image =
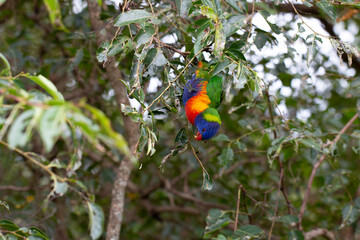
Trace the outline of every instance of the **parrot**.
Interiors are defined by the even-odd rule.
[[[183,103],[186,116],[189,122],[196,127],[197,131],[195,138],[197,140],[207,140],[213,137],[219,130],[221,123],[221,119],[217,109],[222,101],[223,89],[223,82],[221,77],[217,76],[210,77],[209,73],[204,68],[204,63],[199,62],[197,70],[190,80],[188,80],[185,86],[183,94]]]

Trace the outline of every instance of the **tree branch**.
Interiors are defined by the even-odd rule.
[[[28,191],[32,188],[28,187],[22,187],[11,185],[3,185],[5,186],[0,186],[0,191],[8,190],[17,191]]]
[[[327,154],[323,154],[319,160],[315,164],[312,170],[310,177],[308,181],[307,187],[303,201],[300,210],[298,217],[299,219],[299,223],[298,227],[301,231],[302,229],[302,221],[306,207],[308,199],[310,194],[312,183],[314,179],[316,173],[321,164],[326,158]],[[355,120],[360,116],[357,112],[347,123],[334,139],[334,140],[329,143],[330,149],[334,146],[335,146],[338,141],[343,134],[345,133]]]
[[[305,240],[310,240],[319,236],[322,236],[329,240],[335,240],[335,234],[333,232],[323,228],[318,228],[313,230],[312,230],[308,232],[304,233]]]
[[[292,209],[292,205],[289,199],[285,190],[284,183],[284,169],[283,164],[280,159],[278,155],[276,158],[279,165],[280,178],[279,185],[279,190],[281,191],[284,198],[286,202],[289,214],[292,215],[293,213]],[[265,95],[264,93],[267,102],[270,118],[271,122],[274,128],[277,125],[275,125],[273,110],[270,99],[268,88],[266,88],[265,92],[264,90]],[[275,139],[277,138],[277,133],[276,128],[273,129],[274,140]]]
[[[132,170],[134,166],[129,157],[124,157],[120,164],[114,183],[113,187],[109,218],[107,228],[107,233],[106,240],[118,240],[120,236],[121,225],[123,221],[123,215],[125,200],[125,193],[127,184]],[[116,60],[110,57],[109,62],[106,68],[106,76],[110,82],[115,93],[115,99],[120,110],[121,104],[130,105],[126,90],[123,84],[119,81],[122,77],[122,73],[116,65]],[[98,46],[103,42],[112,38],[113,37],[111,32],[110,25],[104,24],[100,19],[101,10],[97,1],[91,0],[87,0],[91,24],[93,29],[97,30],[103,26],[107,31],[95,31],[97,44]],[[128,116],[123,115],[123,120],[125,135],[131,152],[134,152],[137,141],[139,137],[138,129],[138,125],[131,120]]]
[[[278,7],[278,11],[285,13],[289,13],[296,14],[301,18],[301,14],[305,17],[314,17],[318,19],[323,25],[324,26],[324,30],[328,32],[331,37],[335,39],[340,39],[338,35],[334,32],[334,25],[321,15],[321,14],[316,6],[308,7],[306,5],[302,4],[294,4],[290,2],[287,4],[280,4]],[[356,69],[358,73],[359,71],[360,73],[360,63],[357,58],[356,56],[352,56],[352,67]],[[349,60],[346,56],[346,54],[342,54],[344,55],[338,57],[343,61],[349,64]],[[313,31],[310,26],[309,26],[312,31]]]

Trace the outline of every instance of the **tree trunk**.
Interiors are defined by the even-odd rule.
[[[120,239],[120,232],[123,219],[123,214],[125,199],[125,191],[133,166],[133,164],[129,157],[124,157],[118,169],[112,192],[112,197],[109,218],[107,226],[107,240],[116,240]],[[129,101],[125,87],[121,82],[122,74],[120,70],[115,65],[116,61],[113,59],[109,59],[110,64],[106,68],[106,75],[114,90],[116,101],[120,111],[121,104],[129,105]],[[98,45],[107,40],[109,40],[114,36],[112,32],[107,29],[109,31],[99,31],[102,26],[107,28],[110,26],[104,26],[102,21],[100,19],[100,14],[101,10],[97,2],[93,0],[88,0],[88,5],[91,24],[96,33]],[[138,125],[131,120],[128,116],[123,115],[123,121],[125,133],[125,138],[127,139],[130,150],[134,152],[139,136]]]

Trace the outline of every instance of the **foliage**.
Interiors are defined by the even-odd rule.
[[[12,222],[11,221],[2,219],[1,221],[0,219],[0,239],[4,240],[7,239],[15,240],[20,239],[25,239],[33,240],[35,239],[48,240],[50,239],[46,236],[44,232],[37,228],[33,227],[27,228],[25,227],[21,227],[21,228]]]
[[[359,33],[350,32],[360,24],[358,14],[346,19],[346,14],[360,7],[351,1],[306,1],[296,4],[285,1],[206,0],[146,1],[126,1],[120,6],[114,6],[111,1],[99,1],[103,26],[91,26],[92,13],[85,7],[77,9],[74,1],[65,0],[27,1],[22,4],[9,0],[0,2],[0,164],[1,209],[5,209],[0,225],[0,237],[8,239],[35,238],[49,239],[44,232],[51,238],[78,239],[96,239],[105,237],[104,224],[110,209],[112,184],[116,176],[119,163],[128,156],[135,166],[128,185],[121,235],[128,239],[227,239],[269,239],[273,236],[280,239],[302,239],[315,228],[327,229],[338,237],[348,231],[358,238],[359,213],[359,192],[358,162],[360,151],[359,111],[360,83],[359,53],[354,44],[321,32],[314,26],[321,21],[330,35],[334,35],[333,26],[342,28],[358,42]],[[223,77],[225,95],[219,111],[222,121],[220,133],[208,142],[198,142],[193,139],[194,130],[188,125],[182,108],[181,97],[185,83],[195,71],[199,60],[207,62],[210,76],[217,75]],[[136,146],[129,145],[124,114],[137,123],[140,137]],[[110,64],[115,64],[122,74],[115,85],[105,75]],[[124,86],[132,104],[118,102],[115,89]],[[97,45],[97,32],[110,34],[107,41]],[[307,18],[306,12],[316,20]]]

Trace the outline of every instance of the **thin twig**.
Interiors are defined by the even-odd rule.
[[[183,51],[185,52],[179,50],[175,47],[171,45],[165,43],[160,40],[160,45],[161,47],[165,47],[177,53],[178,53],[184,57],[185,57],[191,53],[187,51]]]
[[[353,198],[350,192],[346,186],[341,175],[334,166],[331,161],[328,161],[329,164],[334,171],[335,173],[338,177],[340,182],[344,189],[347,194],[351,204],[353,205],[354,203]]]
[[[274,213],[272,222],[268,237],[268,240],[271,240],[272,232],[275,224],[276,218],[278,211],[279,200],[281,188],[281,180],[280,181],[278,185],[278,188],[276,200]],[[284,169],[282,167],[280,170],[280,179],[284,178],[283,177],[284,173]]]
[[[49,175],[55,179],[60,181],[61,182],[66,182],[67,180],[68,179],[59,176],[50,170],[50,168],[49,168],[32,157],[30,155],[32,154],[28,152],[23,152],[23,151],[17,148],[12,148],[5,142],[1,140],[0,139],[0,144],[1,144],[14,151],[21,155],[31,162],[35,165],[39,167],[49,174]]]
[[[276,158],[279,165],[280,171],[280,179],[279,186],[287,205],[288,211],[291,216],[293,213],[292,209],[292,205],[289,199],[285,190],[284,183],[284,167],[278,155]],[[271,106],[270,98],[267,86],[265,91],[265,96],[267,103],[271,122],[274,128],[273,131],[274,139],[278,138],[277,137],[277,132],[275,126],[273,111],[272,104]]]
[[[252,7],[252,11],[250,21],[250,26],[249,33],[247,37],[247,43],[251,34],[252,28],[252,21],[254,16],[255,8],[255,0],[253,0]]]
[[[308,182],[306,190],[302,204],[300,210],[298,217],[299,219],[298,228],[303,231],[302,225],[302,221],[305,211],[308,199],[310,194],[312,183],[314,179],[316,173],[321,164],[325,159],[327,155],[325,152],[315,164],[313,168],[310,176]],[[336,144],[340,138],[348,129],[352,124],[359,116],[357,112],[347,123],[338,134],[333,141],[330,142],[330,147],[328,148],[332,149]]]
[[[315,34],[325,38],[329,39],[333,38],[330,36],[326,36],[317,32],[310,27],[311,26],[307,24],[297,10],[292,2],[288,0],[288,3],[290,3],[295,12],[298,16],[302,22],[304,24]]]
[[[203,170],[203,171],[207,171],[206,170],[203,165],[201,161],[197,155],[195,151],[195,150],[189,140],[189,144],[194,154],[200,165]]]
[[[241,197],[241,191],[242,185],[239,185],[238,191],[237,202],[237,207],[235,219],[234,232],[237,230],[238,220],[239,212]]]
[[[160,42],[160,39],[158,29],[158,25],[154,24],[153,24],[155,29],[156,35],[158,42]],[[149,5],[151,9],[153,16],[155,16],[155,13],[152,5],[151,0],[148,0]]]
[[[319,236],[322,236],[329,240],[335,240],[336,238],[334,233],[333,232],[323,228],[318,228],[313,230],[312,230],[308,232],[304,233],[304,236],[305,240],[310,240]]]
[[[241,191],[243,195],[243,202],[242,200],[244,211],[245,209],[245,213],[248,217],[249,224],[252,224],[252,218],[250,213],[249,213],[247,205],[246,200],[247,197],[251,200],[256,204],[258,203],[255,199],[248,195],[247,194],[247,192],[244,186],[242,185],[240,185]]]
[[[11,185],[3,185],[5,186],[0,186],[0,191],[5,190],[20,191],[26,191],[30,190],[30,187],[22,187]]]

